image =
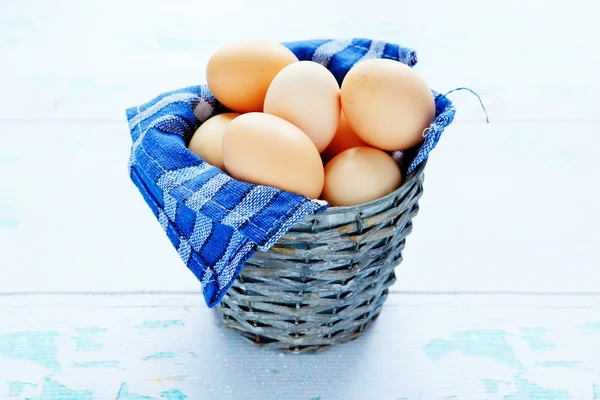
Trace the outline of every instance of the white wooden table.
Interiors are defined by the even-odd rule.
[[[113,0],[97,3],[68,0],[2,0],[0,10],[0,399],[169,399],[511,399],[600,399],[600,295],[598,266],[600,118],[597,111],[600,63],[596,3],[591,0],[552,1],[474,0],[402,2],[379,0],[230,1],[226,2]],[[261,351],[224,328],[202,299],[199,283],[184,266],[126,174],[130,141],[123,109],[144,102],[165,91],[203,82],[206,58],[223,42],[245,36],[263,36],[283,41],[312,38],[366,37],[404,44],[419,51],[418,71],[440,92],[466,85],[481,94],[492,122],[487,126],[476,98],[463,91],[450,95],[458,110],[456,121],[447,131],[428,163],[424,197],[392,292],[379,320],[360,339],[317,355],[294,356]]]

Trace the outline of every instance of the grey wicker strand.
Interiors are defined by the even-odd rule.
[[[399,189],[389,195],[364,205],[352,207],[333,207],[323,212],[308,216],[284,235],[269,251],[255,253],[245,265],[241,273],[217,308],[225,325],[239,333],[249,341],[268,349],[295,353],[322,351],[336,344],[356,339],[379,315],[388,294],[388,289],[396,280],[394,270],[401,262],[406,239],[412,229],[412,220],[418,213],[418,201],[423,192],[424,163],[413,172]]]

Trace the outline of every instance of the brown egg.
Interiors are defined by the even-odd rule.
[[[286,66],[273,80],[267,92],[264,105],[264,112],[280,117],[294,124],[308,135],[320,152],[324,150],[333,138],[337,128],[340,116],[339,86],[333,74],[326,68],[320,64],[310,61],[302,61]]]
[[[401,171],[392,157],[382,150],[363,146],[346,150],[334,157],[325,167],[325,182],[321,197],[332,206],[351,206],[361,204],[378,199],[396,190],[402,182]]]
[[[235,113],[223,113],[212,117],[202,123],[191,138],[188,148],[195,154],[210,164],[224,170],[224,166],[222,154],[222,141],[223,135],[230,122],[241,114]]]
[[[286,66],[298,61],[297,57],[283,45],[274,41],[259,39],[250,39],[232,42],[218,49],[211,57],[208,62],[206,72],[206,79],[209,88],[217,100],[230,110],[241,113],[262,111],[266,92],[274,77]]]
[[[345,150],[355,147],[364,146],[368,146],[351,128],[342,111],[336,133],[335,134],[333,139],[327,148],[323,151],[322,156],[326,162]]]
[[[433,122],[435,115],[435,106],[432,93],[427,84],[415,70],[400,62],[387,59],[373,59],[358,63],[352,67],[342,82],[341,91],[342,108],[349,123],[358,136],[368,144],[383,150],[407,150],[424,141],[423,132]]]
[[[318,198],[323,188],[324,172],[319,153],[313,143],[304,132],[291,123],[283,119],[272,115],[260,113],[248,113],[235,118],[227,128],[223,137],[223,158],[226,170],[236,179],[247,182],[275,187],[287,191],[303,195],[314,199]]]

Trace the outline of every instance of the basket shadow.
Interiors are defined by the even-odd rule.
[[[238,333],[226,327],[217,312],[211,312],[212,328],[215,332],[210,335],[210,349],[205,348],[206,364],[221,365],[225,362],[226,372],[220,376],[222,386],[232,388],[232,398],[240,398],[233,395],[241,390],[245,392],[244,396],[251,398],[335,398],[340,393],[345,392],[364,375],[366,366],[364,362],[378,345],[377,321],[373,322],[362,335],[351,341],[339,344],[315,353],[290,354],[252,344]]]

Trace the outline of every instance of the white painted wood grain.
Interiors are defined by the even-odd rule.
[[[393,290],[411,291],[598,292],[598,265],[595,254],[599,237],[600,211],[597,204],[600,193],[596,185],[600,172],[597,162],[599,124],[571,123],[556,124],[508,123],[491,125],[458,123],[448,128],[428,163],[420,213],[415,220]],[[2,238],[2,270],[7,272],[0,281],[0,292],[43,291],[199,291],[199,283],[184,266],[128,176],[127,164],[130,141],[126,123],[5,123],[0,123],[0,172],[3,182],[0,192],[4,199],[3,218],[12,222],[0,227]]]
[[[11,389],[19,394],[11,398],[74,399],[184,399],[303,399],[395,399],[597,399],[600,382],[598,353],[600,349],[599,296],[430,296],[397,294],[390,297],[379,320],[360,339],[316,355],[287,355],[260,350],[221,326],[216,316],[203,305],[201,296],[0,296],[0,321],[11,321],[0,325],[0,398],[8,398]]]
[[[90,3],[73,0],[46,1],[42,0],[5,0],[0,3],[0,85],[4,93],[0,100],[0,120],[121,120],[124,108],[144,102],[165,91],[203,82],[205,61],[217,47],[230,40],[250,36],[261,36],[283,41],[313,38],[366,37],[405,44],[418,50],[420,61],[418,69],[436,90],[444,91],[467,85],[482,94],[494,121],[598,120],[594,95],[600,88],[596,75],[600,62],[598,52],[593,50],[600,33],[596,20],[595,3],[589,0],[575,0],[564,3],[533,0],[527,2],[499,0],[481,2],[476,0],[400,2],[373,0],[367,4],[357,0],[306,0],[301,3],[270,0],[233,0],[226,3],[180,0],[172,2],[132,0],[128,1],[108,0],[98,9]],[[459,107],[458,119],[482,121],[482,114],[474,98],[462,93],[452,97]]]
[[[71,0],[3,0],[0,4],[0,346],[0,398],[148,400],[153,399],[415,399],[600,399],[600,304],[598,294],[596,252],[600,220],[597,161],[600,123],[596,110],[599,71],[597,5],[589,0],[556,1],[474,0],[404,2],[343,0],[290,2],[233,0],[228,2],[109,0],[99,4]],[[123,111],[168,90],[204,82],[204,63],[212,51],[230,39],[260,35],[278,40],[362,36],[405,44],[419,51],[419,70],[434,89],[442,91],[466,85],[482,95],[493,123],[485,126],[477,100],[466,92],[451,95],[458,109],[457,123],[448,129],[428,164],[425,192],[393,291],[380,319],[361,339],[315,356],[284,356],[259,350],[222,328],[199,294],[200,285],[181,262],[126,174],[129,140]],[[19,292],[173,292],[165,295],[10,295]],[[571,292],[579,295],[435,295],[431,292]]]
[[[5,123],[1,124],[0,135],[3,145],[0,149],[0,160],[9,158],[10,162],[0,162],[0,175],[3,181],[0,191],[12,206],[4,214],[14,223],[0,227],[2,253],[0,267],[7,277],[0,280],[0,292],[24,291],[153,290],[201,290],[200,284],[182,263],[150,210],[129,178],[127,166],[130,141],[126,123],[92,124]]]

